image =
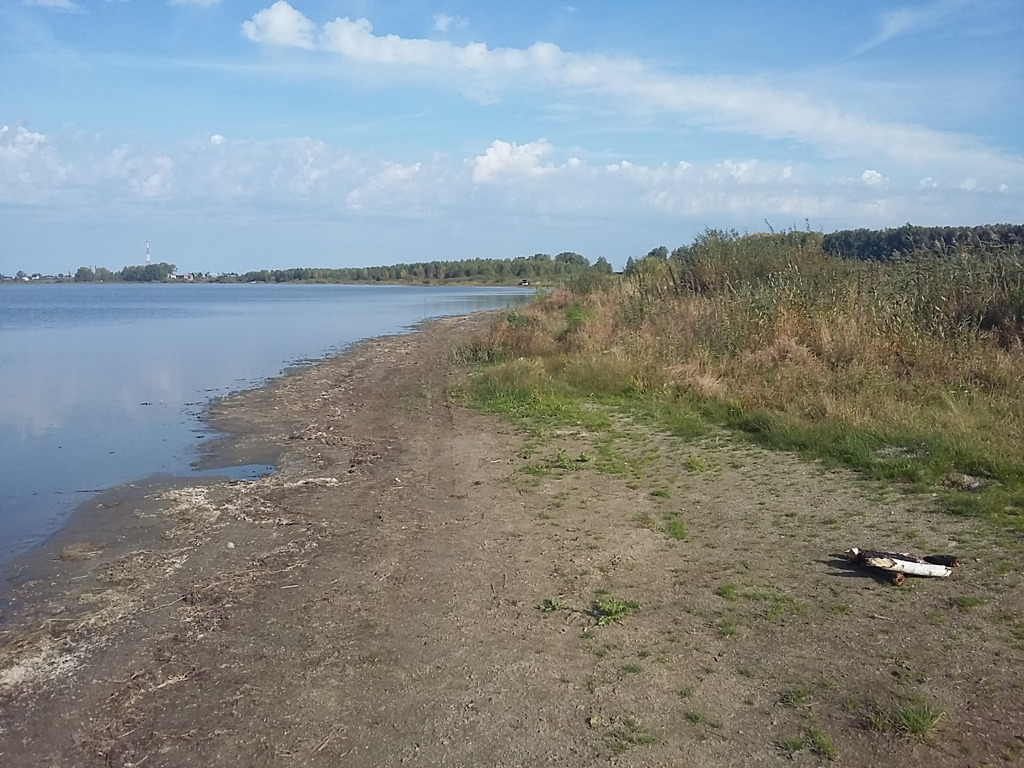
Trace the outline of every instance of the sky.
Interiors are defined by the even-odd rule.
[[[707,228],[745,232],[1024,222],[1024,0],[926,0],[920,3],[733,0],[506,2],[450,0],[0,0],[0,273],[73,273],[80,265],[114,268],[143,263],[148,240],[152,260],[174,263],[180,272],[227,272],[307,266],[338,267],[573,251],[620,266],[655,247],[686,245]]]

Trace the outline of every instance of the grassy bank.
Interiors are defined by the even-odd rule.
[[[482,366],[466,393],[478,404],[535,427],[571,423],[601,430],[609,407],[683,436],[696,437],[724,427],[758,443],[856,469],[870,477],[902,483],[910,490],[930,493],[950,513],[982,517],[1012,535],[1024,530],[1024,252],[1020,247],[932,255],[921,252],[888,264],[825,257],[818,234],[797,232],[757,236],[709,231],[686,247],[633,262],[623,277],[591,276],[546,295],[524,311],[509,312],[482,337],[456,354]]]

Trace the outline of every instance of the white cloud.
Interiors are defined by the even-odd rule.
[[[247,38],[275,44],[334,52],[351,64],[372,68],[376,83],[389,76],[401,80],[432,83],[439,89],[458,88],[484,102],[505,91],[532,89],[546,93],[553,89],[591,104],[596,95],[641,112],[680,115],[704,127],[772,139],[794,139],[832,157],[885,157],[897,167],[931,171],[938,166],[950,171],[1024,178],[1024,161],[967,137],[846,113],[829,103],[792,89],[779,90],[758,79],[667,74],[635,59],[570,53],[551,43],[539,42],[525,48],[489,48],[479,41],[460,46],[447,41],[374,34],[369,20],[338,18],[323,25],[318,34],[316,24],[281,0],[243,24]]]
[[[350,192],[346,198],[346,203],[352,210],[362,210],[371,199],[379,205],[386,202],[382,199],[386,196],[392,199],[388,202],[394,202],[394,198],[399,187],[406,186],[420,175],[423,164],[418,162],[410,165],[404,165],[392,162],[385,162],[382,170],[374,175],[365,183]]]
[[[862,182],[867,186],[878,186],[883,184],[886,180],[884,176],[876,170],[865,169],[861,177]]]
[[[225,141],[224,135],[219,134],[215,134],[210,137],[210,142],[215,145],[222,145]]]
[[[308,49],[314,49],[314,35],[316,28],[312,21],[296,10],[284,0],[279,0],[271,6],[256,13],[252,19],[243,23],[242,30],[245,37],[252,41]]]
[[[898,37],[917,32],[936,26],[950,16],[969,5],[971,0],[940,0],[927,5],[912,7],[905,6],[884,11],[879,18],[879,29],[876,35],[859,50],[863,52]]]
[[[541,165],[541,157],[549,152],[552,147],[547,141],[543,139],[521,145],[495,140],[482,156],[474,157],[472,175],[473,181],[479,183],[493,182],[501,178],[518,178],[536,176],[549,172],[553,168]]]
[[[270,140],[216,140],[220,133],[169,146],[108,145],[102,137],[76,132],[47,136],[22,126],[0,127],[0,202],[34,207],[33,217],[76,215],[89,218],[129,220],[140,208],[189,221],[301,221],[312,230],[359,224],[393,230],[395,239],[429,225],[435,233],[478,229],[481,236],[498,222],[518,222],[520,241],[557,221],[562,234],[651,229],[679,232],[679,245],[705,226],[756,227],[766,218],[783,227],[810,218],[815,227],[895,226],[908,221],[927,223],[1011,220],[1023,206],[1019,192],[1008,189],[997,195],[998,184],[961,185],[966,175],[934,188],[920,188],[921,176],[884,178],[879,171],[848,163],[838,171],[753,157],[720,157],[713,160],[643,163],[626,159],[611,163],[588,159],[585,147],[559,147],[544,139],[516,142],[499,139],[464,155],[431,154],[398,159],[359,154],[305,136]],[[565,246],[587,254],[587,241],[605,248],[599,236],[587,234],[589,240]],[[11,226],[14,207],[0,205],[0,225]],[[415,242],[426,253],[433,247]]]
[[[137,197],[146,198],[166,197],[171,191],[171,179],[174,169],[174,160],[163,154],[147,154],[127,145],[120,145],[110,152],[102,166],[106,178],[118,181]]]
[[[58,152],[43,134],[31,131],[22,126],[14,127],[3,125],[0,129],[0,199],[8,202],[29,203],[45,199],[64,185],[72,174],[73,169],[71,165],[61,160]]]
[[[466,18],[459,16],[454,17],[448,14],[442,13],[434,15],[433,22],[433,27],[434,31],[445,33],[453,29],[463,29],[467,27],[469,23]]]

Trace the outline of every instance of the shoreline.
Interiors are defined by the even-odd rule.
[[[450,362],[448,350],[489,322],[484,313],[431,321],[415,333],[366,341],[317,365],[216,402],[209,419],[235,433],[230,447],[240,458],[279,449],[278,473],[250,482],[214,480],[161,488],[123,488],[97,501],[112,533],[105,547],[85,528],[48,549],[47,574],[21,588],[39,599],[0,625],[0,763],[53,768],[156,766],[521,766],[792,766],[941,763],[951,768],[1008,763],[1024,732],[1024,592],[1018,572],[975,522],[922,511],[921,500],[797,458],[735,442],[724,434],[689,442],[614,411],[604,433],[555,422],[530,433],[450,400],[451,387],[475,372]],[[913,542],[913,551],[955,551],[965,562],[949,579],[921,580],[900,589],[877,581],[827,553],[866,541]],[[883,728],[907,701],[923,701],[942,717],[926,739]],[[599,607],[608,597],[628,609],[609,621]]]
[[[267,465],[276,473],[281,456],[288,447],[254,437],[246,420],[218,415],[218,408],[224,404],[278,386],[281,382],[315,368],[358,353],[360,348],[416,333],[429,333],[431,324],[449,320],[465,321],[476,316],[494,316],[495,310],[483,310],[474,313],[421,320],[402,332],[359,340],[339,352],[289,366],[281,374],[271,377],[258,386],[213,398],[204,407],[198,422],[217,433],[199,444],[193,473],[185,475],[154,474],[90,493],[87,499],[75,505],[61,527],[38,543],[0,563],[0,630],[6,618],[15,617],[46,597],[31,598],[23,605],[11,598],[26,583],[52,581],[62,576],[65,568],[74,574],[69,578],[81,578],[80,568],[68,567],[67,563],[85,563],[109,549],[105,556],[122,556],[134,547],[153,544],[160,531],[153,499],[168,492],[195,487],[210,486],[225,482],[248,482],[255,478],[234,478],[230,470],[237,467]],[[95,548],[62,556],[63,551],[94,539]]]

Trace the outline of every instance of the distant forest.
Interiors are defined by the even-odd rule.
[[[886,261],[900,260],[913,254],[947,255],[969,253],[988,253],[1024,244],[1024,225],[1001,224],[970,227],[924,227],[907,224],[901,227],[879,231],[864,229],[838,231],[824,236],[822,243],[823,251],[828,255],[865,260]]]
[[[101,267],[95,269],[80,267],[73,278],[77,282],[160,282],[182,278],[212,282],[280,283],[297,282],[338,283],[404,283],[421,284],[458,282],[492,284],[514,284],[524,280],[548,283],[559,283],[583,275],[613,274],[612,265],[602,256],[593,265],[584,257],[574,252],[564,252],[555,256],[539,253],[532,256],[509,259],[480,259],[402,263],[385,266],[353,268],[321,268],[305,267],[285,269],[252,271],[240,274],[200,275],[176,276],[176,265],[164,263],[125,267],[117,272]]]

